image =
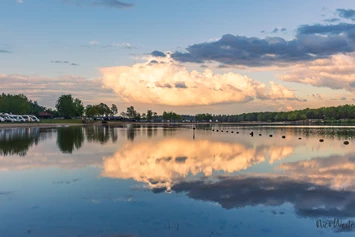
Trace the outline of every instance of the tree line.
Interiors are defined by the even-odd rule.
[[[37,114],[40,112],[52,112],[52,110],[39,105],[38,105],[37,101],[34,101],[30,100],[23,94],[14,95],[2,93],[0,96],[0,112],[4,113],[21,114]]]
[[[246,113],[235,115],[211,115],[213,121],[217,120],[220,122],[242,122],[246,121],[251,122],[276,122],[291,121],[314,120],[320,120],[331,121],[342,120],[346,119],[351,120],[355,119],[355,105],[350,105],[349,104],[345,105],[328,107],[324,107],[313,109],[308,108],[301,110],[296,110],[284,112],[258,112]]]
[[[284,112],[255,112],[232,115],[219,115],[207,113],[203,113],[194,115],[181,115],[171,111],[164,111],[162,115],[159,115],[155,112],[151,110],[141,113],[137,112],[133,106],[129,106],[126,110],[121,112],[120,116],[126,119],[140,121],[166,121],[179,122],[184,120],[188,121],[205,122],[213,121],[214,122],[257,122],[276,122],[289,121],[312,120],[322,120],[333,121],[346,119],[355,120],[355,105],[348,105],[324,107],[313,109],[308,108],[301,110],[296,110]],[[14,95],[1,93],[0,98],[0,112],[4,113],[21,114],[32,114],[37,115],[41,112],[46,112],[51,114],[55,117],[63,117],[67,118],[87,116],[87,117],[108,116],[114,116],[119,112],[117,107],[114,103],[110,106],[104,103],[94,105],[88,105],[85,107],[80,99],[76,98],[69,94],[61,95],[56,102],[55,106],[55,110],[41,106],[35,101],[30,100],[23,94]]]

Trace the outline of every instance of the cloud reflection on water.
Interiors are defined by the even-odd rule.
[[[102,168],[102,176],[120,179],[131,179],[144,183],[155,193],[168,191],[185,192],[191,198],[199,200],[216,202],[226,209],[260,205],[269,206],[277,206],[286,203],[293,204],[298,215],[308,217],[330,216],[335,217],[355,217],[355,158],[352,147],[348,146],[344,149],[342,143],[332,143],[331,137],[327,138],[327,145],[320,144],[314,134],[304,140],[295,142],[296,136],[287,133],[287,139],[256,137],[252,138],[246,134],[216,136],[197,131],[197,139],[192,141],[188,130],[134,128],[120,129],[105,126],[91,127],[80,127],[53,129],[34,129],[0,130],[0,150],[3,157],[0,157],[0,170],[19,170],[39,168],[57,167],[71,169],[95,166]],[[275,166],[276,170],[258,174],[249,172],[235,173],[262,164]],[[305,155],[298,149],[305,149],[310,159],[303,157],[294,160],[285,160],[285,158]],[[313,157],[324,150],[332,151],[333,155]],[[57,150],[53,151],[53,146],[57,145]],[[38,146],[42,143],[46,146]],[[216,173],[224,175],[216,176]]]
[[[270,157],[269,163],[281,160],[293,152],[293,146],[276,146],[256,148],[252,146],[248,147],[238,143],[233,143],[204,140],[196,140],[193,144],[190,140],[168,137],[163,140],[155,141],[151,140],[147,140],[134,143],[127,143],[111,157],[107,157],[103,159],[103,169],[102,176],[113,178],[127,179],[132,178],[137,181],[146,183],[153,188],[163,187],[170,189],[172,183],[180,179],[185,178],[190,174],[195,175],[201,173],[205,176],[211,176],[214,171],[222,171],[229,173],[247,169],[251,166],[265,161]]]
[[[178,192],[186,192],[189,197],[194,199],[219,203],[222,207],[227,209],[261,205],[268,206],[278,206],[287,203],[293,204],[297,214],[301,216],[310,217],[320,217],[324,216],[333,217],[355,217],[355,192],[343,190],[333,189],[327,186],[318,185],[310,181],[293,179],[292,177],[278,176],[271,177],[265,176],[236,176],[234,177],[221,177],[217,182],[213,182],[204,180],[187,182],[183,181],[172,186],[172,190]]]

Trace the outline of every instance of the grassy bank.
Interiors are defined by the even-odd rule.
[[[81,119],[43,119],[39,121],[41,122],[39,123],[52,124],[82,124],[82,123]]]

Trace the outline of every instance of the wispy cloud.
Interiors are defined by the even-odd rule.
[[[316,99],[323,100],[322,96],[319,94],[312,94],[312,97]]]
[[[272,32],[270,33],[276,33],[280,30],[278,28],[274,28]]]
[[[118,48],[131,49],[135,49],[137,48],[130,43],[125,43],[127,42],[121,43],[116,43],[106,44],[102,44],[99,42],[95,40],[92,41],[91,40],[88,44],[82,45],[79,47],[92,48],[98,48],[96,47],[103,48]]]
[[[11,51],[5,50],[1,50],[0,48],[0,53],[13,53]]]
[[[94,41],[89,42],[90,45],[98,45],[99,43],[99,42],[94,40]]]
[[[60,64],[67,64],[73,66],[79,66],[79,64],[70,62],[68,61],[60,61],[56,60],[58,61],[50,61],[51,63]]]
[[[72,4],[76,4],[78,6],[90,6],[94,7],[99,6],[113,8],[118,9],[125,8],[129,8],[134,6],[134,4],[126,3],[121,1],[115,0],[64,0],[64,3]]]
[[[84,104],[96,103],[106,101],[103,103],[108,103],[116,97],[112,90],[102,88],[101,79],[92,79],[70,75],[58,77],[47,77],[12,74],[0,74],[1,88],[4,93],[16,94],[23,93],[33,100],[37,100],[42,105],[52,107],[59,96],[63,94],[70,94],[83,100]]]
[[[327,87],[335,90],[340,89],[344,89],[351,92],[355,92],[355,83],[354,79],[355,75],[355,69],[353,65],[355,64],[355,53],[351,53],[346,55],[342,54],[338,54],[331,57],[327,59],[318,59],[311,62],[305,62],[293,65],[286,70],[284,75],[279,76],[281,80],[300,83],[307,84],[318,87]]]
[[[102,48],[104,48],[115,47],[127,49],[136,49],[136,47],[129,43],[111,43],[113,44],[103,45]]]
[[[345,19],[351,20],[355,21],[355,10],[351,9],[337,9],[336,12],[339,16]]]
[[[338,22],[341,20],[337,18],[328,18],[330,19],[325,19],[324,21],[329,23],[333,23]]]
[[[23,3],[23,0],[17,0],[17,3],[21,3],[19,4]]]
[[[270,33],[276,33],[280,32],[284,33],[288,30],[285,28],[274,28],[272,32]],[[264,33],[264,31],[261,32]]]

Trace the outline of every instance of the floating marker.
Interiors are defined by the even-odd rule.
[[[303,138],[300,137],[297,139],[301,140]]]
[[[259,136],[262,136],[262,134],[259,134]]]
[[[323,142],[324,142],[324,139],[321,139],[318,141]]]
[[[274,135],[269,135],[269,137],[272,137]]]
[[[349,143],[349,141],[344,141],[344,143],[343,141],[344,145],[348,145]]]
[[[233,133],[233,131],[230,132]]]
[[[239,134],[239,132],[235,132],[238,134]]]
[[[287,137],[286,136],[282,136],[283,139]]]
[[[253,132],[250,132],[250,135],[253,136]]]

